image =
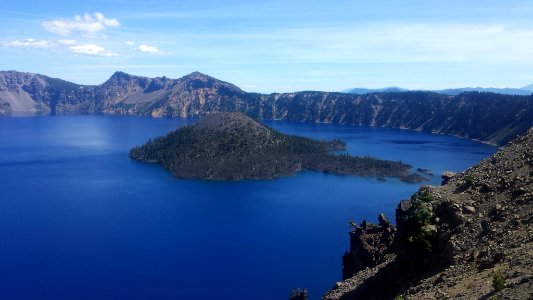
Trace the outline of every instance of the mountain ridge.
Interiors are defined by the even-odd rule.
[[[487,93],[470,92],[452,96],[420,91],[384,92],[361,95],[335,92],[306,91],[302,92],[265,94],[249,93],[232,84],[195,71],[178,79],[163,77],[152,78],[132,75],[122,72],[115,72],[104,84],[93,86],[79,85],[37,74],[9,71],[0,71],[0,115],[21,114],[69,114],[73,113],[121,115],[134,115],[156,117],[187,117],[204,115],[212,112],[239,111],[258,119],[267,119],[399,128],[453,135],[481,141],[496,145],[502,145],[533,126],[533,96],[515,96]]]

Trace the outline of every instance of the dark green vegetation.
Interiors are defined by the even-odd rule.
[[[423,256],[431,253],[434,249],[436,241],[436,231],[432,230],[434,226],[432,218],[432,209],[431,202],[433,201],[433,197],[429,191],[430,190],[422,189],[419,192],[414,194],[410,200],[410,207],[405,215],[399,211],[397,213],[397,223],[401,233],[398,237],[397,242],[403,245],[407,252]]]
[[[387,161],[369,157],[355,157],[344,154],[332,154],[331,150],[339,150],[345,147],[344,142],[336,140],[329,142],[318,141],[302,137],[286,135],[266,127],[241,113],[218,113],[208,115],[192,126],[182,128],[157,139],[148,141],[145,145],[131,149],[129,156],[137,160],[158,163],[180,178],[224,180],[271,178],[293,174],[303,169],[346,175],[407,178],[411,180],[423,180],[423,178],[409,174],[410,166],[401,162]]]
[[[393,92],[389,91],[370,93],[365,95],[308,91],[267,95],[246,92],[233,85],[197,72],[178,79],[170,79],[165,77],[151,78],[130,75],[122,72],[117,72],[106,82],[97,86],[82,86],[36,74],[9,71],[0,73],[0,114],[35,111],[43,113],[95,113],[140,115],[158,117],[186,117],[226,111],[239,111],[258,119],[278,119],[294,121],[323,122],[408,129],[454,135],[500,145],[504,144],[533,126],[533,96],[519,96],[480,92],[467,92],[452,96],[424,91]]]
[[[500,271],[496,271],[493,275],[492,285],[494,289],[495,292],[499,292],[505,288],[505,286],[506,282],[504,277],[503,276]]]

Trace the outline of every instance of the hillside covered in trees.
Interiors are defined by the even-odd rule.
[[[260,179],[291,175],[303,169],[335,174],[383,177],[398,177],[405,181],[419,181],[424,179],[410,173],[411,166],[400,162],[389,161],[368,157],[356,157],[343,154],[335,154],[330,151],[343,149],[346,145],[340,140],[325,142],[297,136],[286,135],[269,128],[241,113],[231,112],[211,114],[201,119],[197,123],[174,131],[165,136],[148,141],[145,145],[131,149],[129,156],[136,160],[160,164],[179,178],[217,180]]]

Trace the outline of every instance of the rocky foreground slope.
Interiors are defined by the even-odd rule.
[[[104,84],[93,86],[80,85],[42,75],[3,70],[0,74],[0,115],[23,113],[50,113],[54,114],[75,113],[96,113],[138,115],[157,117],[187,117],[207,114],[212,112],[239,111],[258,119],[271,119],[360,125],[410,129],[454,135],[484,141],[501,146],[533,126],[533,96],[517,96],[472,92],[451,96],[428,92],[379,92],[362,95],[355,94],[306,91],[302,92],[265,95],[245,92],[236,86],[197,72],[192,73],[179,79],[172,79],[164,77],[150,78],[116,72]]]
[[[396,212],[397,227],[391,225],[384,216],[380,216],[378,225],[366,223],[355,224],[351,236],[350,250],[343,258],[343,274],[346,279],[324,296],[324,300],[344,299],[533,299],[533,128],[525,135],[513,141],[493,156],[453,177],[446,176],[446,183],[439,187],[424,186],[408,200],[401,201]]]

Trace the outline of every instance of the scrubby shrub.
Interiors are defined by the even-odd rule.
[[[476,183],[475,179],[472,176],[468,175],[470,176],[465,176],[464,181],[465,179],[465,184],[467,187],[471,187],[475,185]]]
[[[421,203],[417,204],[419,205],[413,205],[411,212],[409,217],[421,227],[430,224],[431,220],[431,213],[426,206]]]
[[[424,228],[427,225],[431,225],[433,216],[429,206],[429,203],[433,201],[433,197],[430,191],[426,190],[418,193],[411,198],[411,206],[407,214],[406,222],[401,224],[402,239],[407,252],[413,254],[415,258],[419,255],[424,256],[433,252],[435,248],[436,236],[434,232]]]
[[[415,248],[419,250],[419,252],[427,253],[431,253],[434,249],[433,245],[434,243],[435,237],[433,233],[424,231],[420,231],[415,235],[408,238],[408,240]]]
[[[501,273],[500,271],[495,271],[493,275],[492,285],[495,291],[498,292],[504,289],[506,283],[505,279]]]
[[[429,190],[424,190],[424,192],[418,194],[417,199],[424,203],[430,203],[434,200],[433,196]]]

